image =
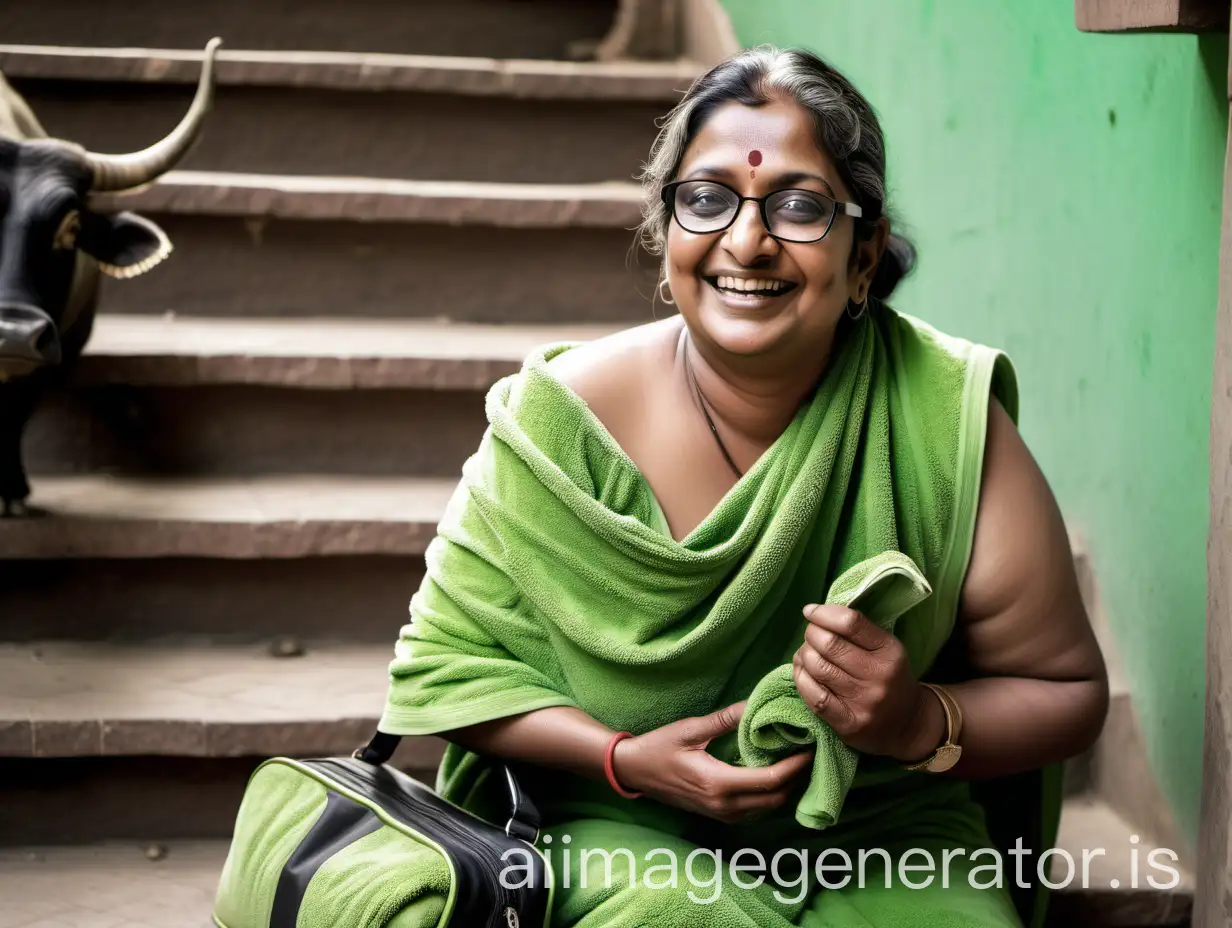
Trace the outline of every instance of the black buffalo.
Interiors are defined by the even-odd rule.
[[[93,325],[100,273],[119,278],[138,276],[165,259],[172,249],[167,236],[153,221],[129,212],[105,214],[90,211],[87,201],[92,192],[125,191],[146,185],[175,166],[197,139],[212,101],[214,58],[219,39],[207,44],[196,94],[186,116],[169,135],[146,150],[124,155],[100,155],[66,140],[48,138],[27,104],[0,75],[0,517],[28,514],[26,502],[30,492],[22,457],[22,434],[40,395],[49,384],[63,379],[87,342]]]

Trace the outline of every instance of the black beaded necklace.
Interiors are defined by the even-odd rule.
[[[743,478],[743,473],[737,466],[726,448],[712,419],[707,409],[707,404],[694,375],[689,359],[688,343],[688,331],[686,326],[684,331],[686,343],[684,351],[684,361],[686,373],[699,402],[703,413],[721,452],[729,465],[738,478]]]

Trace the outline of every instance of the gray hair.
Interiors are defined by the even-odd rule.
[[[857,224],[857,239],[869,237],[877,220],[886,213],[885,144],[878,117],[869,103],[844,76],[810,51],[764,45],[734,54],[697,79],[677,105],[668,113],[639,178],[643,186],[642,221],[638,231],[641,245],[653,255],[664,253],[670,213],[661,196],[664,185],[674,179],[689,144],[716,108],[733,101],[752,107],[765,105],[778,96],[790,97],[812,113],[818,145],[830,156],[865,215]],[[915,248],[900,235],[892,235],[874,278],[870,295],[883,300],[915,264]]]

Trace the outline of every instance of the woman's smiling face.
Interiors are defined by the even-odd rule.
[[[822,241],[805,244],[779,241],[769,235],[756,203],[744,202],[731,226],[720,232],[698,234],[687,231],[673,218],[667,233],[666,270],[672,296],[688,325],[725,350],[742,355],[762,354],[784,344],[827,344],[849,300],[863,302],[887,231],[882,222],[873,240],[862,244],[853,263],[850,259],[855,232],[852,218],[839,213]],[[810,111],[791,100],[778,98],[758,108],[732,102],[717,107],[687,148],[675,179],[719,181],[745,196],[762,197],[785,187],[806,190],[840,201],[855,201],[826,152],[817,146]],[[760,295],[740,292],[753,287],[770,291]]]

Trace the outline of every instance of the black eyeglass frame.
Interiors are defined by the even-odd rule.
[[[661,197],[671,216],[681,228],[693,234],[712,234],[726,231],[735,221],[747,200],[758,204],[758,210],[767,233],[776,240],[795,244],[812,244],[822,241],[831,230],[835,219],[840,213],[856,219],[863,219],[863,208],[857,204],[839,200],[817,191],[803,188],[785,188],[773,191],[761,197],[746,197],[725,183],[708,179],[688,179],[672,181],[664,185],[661,191]],[[766,208],[768,198],[792,191],[796,191],[829,200],[835,205],[823,233],[815,239],[802,240],[786,238],[772,232]],[[730,220],[722,227],[701,232],[695,232],[683,224],[676,214],[675,193],[678,188],[689,183],[705,183],[721,187],[733,194],[738,202]]]

